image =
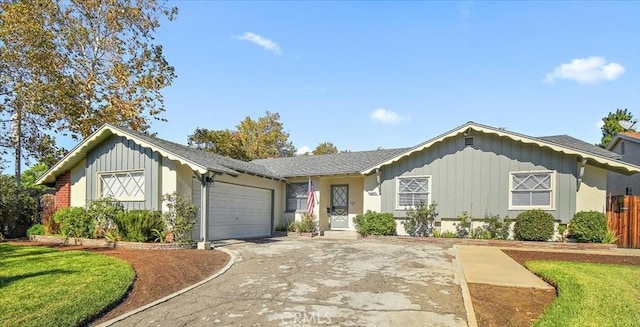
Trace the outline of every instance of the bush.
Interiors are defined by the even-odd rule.
[[[607,220],[605,214],[595,211],[581,211],[576,213],[569,223],[570,232],[579,242],[592,243],[601,243],[603,240],[607,231]]]
[[[437,214],[436,209],[437,204],[433,203],[427,206],[422,200],[416,207],[407,211],[408,218],[403,223],[406,232],[412,236],[430,236],[433,231],[433,222]]]
[[[28,227],[32,225],[37,219],[37,202],[29,190],[18,186],[14,179],[5,175],[0,175],[0,239],[4,237],[11,238],[24,236]]]
[[[59,226],[60,233],[65,237],[80,238],[90,238],[93,234],[94,226],[93,221],[87,214],[84,208],[78,207],[65,207],[67,208],[62,208],[55,212],[53,219]]]
[[[194,229],[199,212],[199,208],[185,198],[178,195],[175,193],[163,195],[163,199],[168,209],[163,215],[167,230],[173,233],[175,241],[189,241],[191,238],[191,233]]]
[[[459,222],[454,224],[456,228],[456,237],[459,238],[464,238],[468,237],[471,233],[471,229],[472,219],[470,215],[466,211],[461,213],[462,214],[457,217],[459,220]]]
[[[45,233],[45,229],[44,225],[40,224],[36,224],[34,225],[33,225],[27,230],[27,234],[28,236],[37,235],[44,235]]]
[[[448,231],[441,232],[440,238],[456,238],[457,236],[458,235],[454,232],[450,231],[446,230]]]
[[[508,240],[510,234],[511,220],[508,219],[508,217],[502,218],[498,215],[493,216],[489,216],[485,218],[485,227],[490,236],[491,240],[492,239]]]
[[[488,232],[484,226],[479,226],[472,230],[471,234],[471,238],[474,239],[490,239],[492,238],[490,233]]]
[[[143,210],[119,211],[113,222],[117,225],[118,233],[124,241],[143,242],[153,241],[160,231],[166,230],[165,223],[160,212],[156,211]]]
[[[552,215],[544,211],[538,209],[521,212],[516,218],[516,221],[514,229],[514,235],[516,240],[533,241],[547,241],[552,237],[554,230],[554,219]]]
[[[90,201],[87,207],[87,214],[90,219],[92,219],[94,224],[93,237],[98,238],[105,237],[107,233],[112,232],[116,227],[114,220],[118,213],[124,211],[123,206],[118,202],[111,198],[103,198]]]
[[[302,233],[310,233],[315,231],[315,225],[314,216],[307,213],[303,213],[305,214],[302,214],[302,218],[300,222],[295,222],[295,228],[297,232]]]
[[[389,213],[379,213],[369,210],[364,214],[358,214],[353,220],[357,231],[361,236],[374,235],[394,235],[396,228],[396,223],[393,214]]]
[[[291,221],[289,219],[285,218],[281,218],[278,224],[276,225],[275,230],[276,231],[284,232],[289,231],[289,226],[291,225]]]

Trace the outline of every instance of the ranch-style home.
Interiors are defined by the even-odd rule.
[[[406,215],[406,210],[421,201],[437,203],[437,222],[445,229],[453,229],[453,219],[465,211],[476,217],[495,215],[514,217],[521,211],[536,208],[548,211],[561,223],[567,223],[577,211],[586,210],[604,211],[608,171],[628,175],[640,172],[640,166],[621,161],[619,154],[595,146],[566,135],[534,137],[475,123],[469,122],[414,147],[321,155],[256,160],[245,162],[201,151],[182,145],[106,124],[78,145],[39,179],[37,183],[54,185],[56,189],[56,207],[85,206],[88,201],[102,197],[113,197],[129,209],[164,210],[161,198],[163,194],[175,192],[190,199],[202,209],[200,219],[193,233],[194,239],[202,241],[269,236],[280,221],[295,219],[306,210],[308,179],[312,180],[316,202],[314,211],[321,232],[332,230],[354,230],[353,217],[368,210],[391,213],[396,217],[399,235],[404,233],[401,222]]]

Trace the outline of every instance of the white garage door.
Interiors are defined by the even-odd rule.
[[[216,240],[236,238],[246,238],[266,236],[271,235],[272,207],[272,191],[263,189],[217,182],[210,191],[209,204],[210,219],[209,224],[209,239]]]

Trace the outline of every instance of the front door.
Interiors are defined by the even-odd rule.
[[[348,228],[348,206],[349,202],[348,195],[348,185],[331,185],[331,197],[330,220],[330,228],[335,229]]]

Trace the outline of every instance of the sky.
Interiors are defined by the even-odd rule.
[[[176,21],[162,23],[156,40],[163,45],[166,57],[176,70],[177,77],[172,85],[163,90],[167,123],[153,121],[151,131],[165,139],[184,144],[195,128],[232,129],[247,116],[257,119],[268,111],[279,113],[292,142],[300,151],[311,150],[320,142],[332,142],[341,150],[352,151],[412,146],[471,121],[534,136],[568,134],[591,143],[599,143],[601,118],[617,108],[627,108],[640,119],[640,1],[506,2],[471,1],[455,2],[367,2],[321,1],[301,2],[169,1],[180,9]],[[60,140],[69,149],[76,144],[68,140]]]

